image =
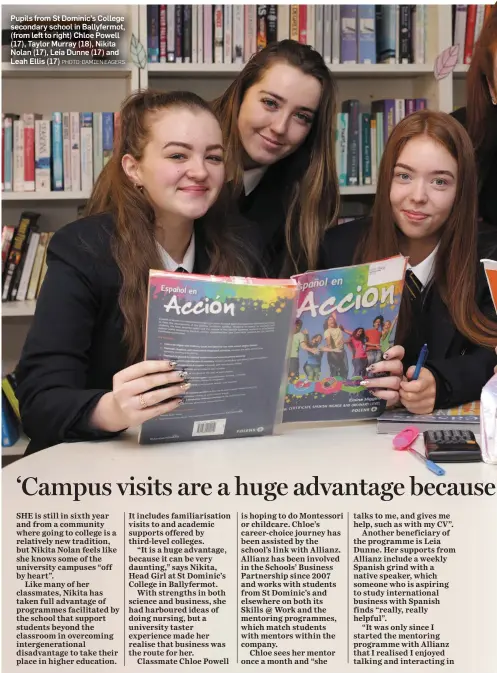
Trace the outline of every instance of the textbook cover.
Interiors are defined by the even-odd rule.
[[[393,345],[402,294],[407,259],[400,255],[385,260],[348,267],[306,273],[293,276],[299,287],[298,305],[291,342],[283,422],[358,420],[376,418],[384,411],[385,404],[359,383],[366,377],[366,366],[382,359],[383,352]]]
[[[175,411],[145,422],[141,427],[139,442],[143,444],[188,440],[231,438],[272,434],[275,425],[281,422],[286,378],[286,361],[292,325],[295,319],[297,284],[293,279],[274,280],[207,276],[150,270],[145,359],[167,359],[177,362],[177,368],[186,370],[191,387],[185,395],[185,402]]]
[[[482,259],[481,261],[484,265],[485,272],[486,276],[493,302],[495,310],[497,314],[497,261],[486,259]]]
[[[429,430],[465,430],[477,427],[480,422],[480,401],[476,401],[446,409],[438,409],[429,414],[413,414],[404,408],[390,409],[386,411],[377,419],[377,434],[396,433],[411,425],[415,425],[420,431]]]

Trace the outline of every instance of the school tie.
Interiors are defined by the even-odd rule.
[[[410,295],[411,301],[417,301],[421,298],[423,291],[423,285],[412,271],[411,269],[407,269],[405,275],[405,284],[408,290]]]
[[[176,268],[175,272],[188,273],[188,271],[182,267],[180,266]]]

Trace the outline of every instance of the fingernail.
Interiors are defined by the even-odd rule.
[[[171,368],[175,368],[177,364],[177,362],[173,361],[169,361],[169,363],[168,363]]]
[[[181,370],[183,371],[178,372],[179,376],[183,379],[186,379],[188,376],[188,372],[185,370]]]
[[[390,356],[389,356],[388,352],[386,352],[383,354],[383,358],[387,360],[387,358],[388,360]]]
[[[191,387],[191,383],[185,383],[180,386],[182,390],[187,390]]]
[[[360,385],[365,386],[369,385],[370,383],[370,381],[368,380],[362,380],[364,381],[360,381]]]
[[[374,372],[375,370],[375,365],[369,365],[366,369],[367,372]]]
[[[184,404],[186,400],[186,398],[180,398],[178,401],[178,406]]]

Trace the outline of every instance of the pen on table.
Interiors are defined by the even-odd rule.
[[[426,361],[428,356],[428,348],[426,342],[421,349],[416,365],[414,373],[411,379],[413,381],[418,379],[420,372]]]

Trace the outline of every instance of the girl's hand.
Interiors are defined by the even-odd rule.
[[[175,370],[176,362],[148,360],[135,364],[120,371],[113,378],[113,390],[102,397],[95,408],[91,419],[94,427],[111,432],[115,432],[131,426],[139,425],[146,421],[165,413],[173,412],[182,402],[182,398],[177,397],[184,394],[190,388],[190,383],[185,382],[187,372]],[[176,384],[169,387],[157,390],[151,389],[169,384]]]
[[[373,374],[375,377],[366,379],[360,383],[370,390],[373,394],[380,399],[387,400],[387,406],[392,406],[398,403],[400,398],[399,393],[400,386],[403,376],[402,358],[404,357],[405,351],[402,346],[394,345],[383,354],[383,360],[374,364],[369,366],[366,370],[367,374]],[[377,374],[382,374],[384,373],[388,375],[376,378]]]
[[[423,367],[420,372],[419,377],[415,382],[410,380],[414,373],[416,367],[412,366],[407,370],[407,379],[401,383],[400,396],[400,401],[411,413],[418,414],[427,414],[432,412],[435,406],[436,392],[436,381],[431,371]]]

